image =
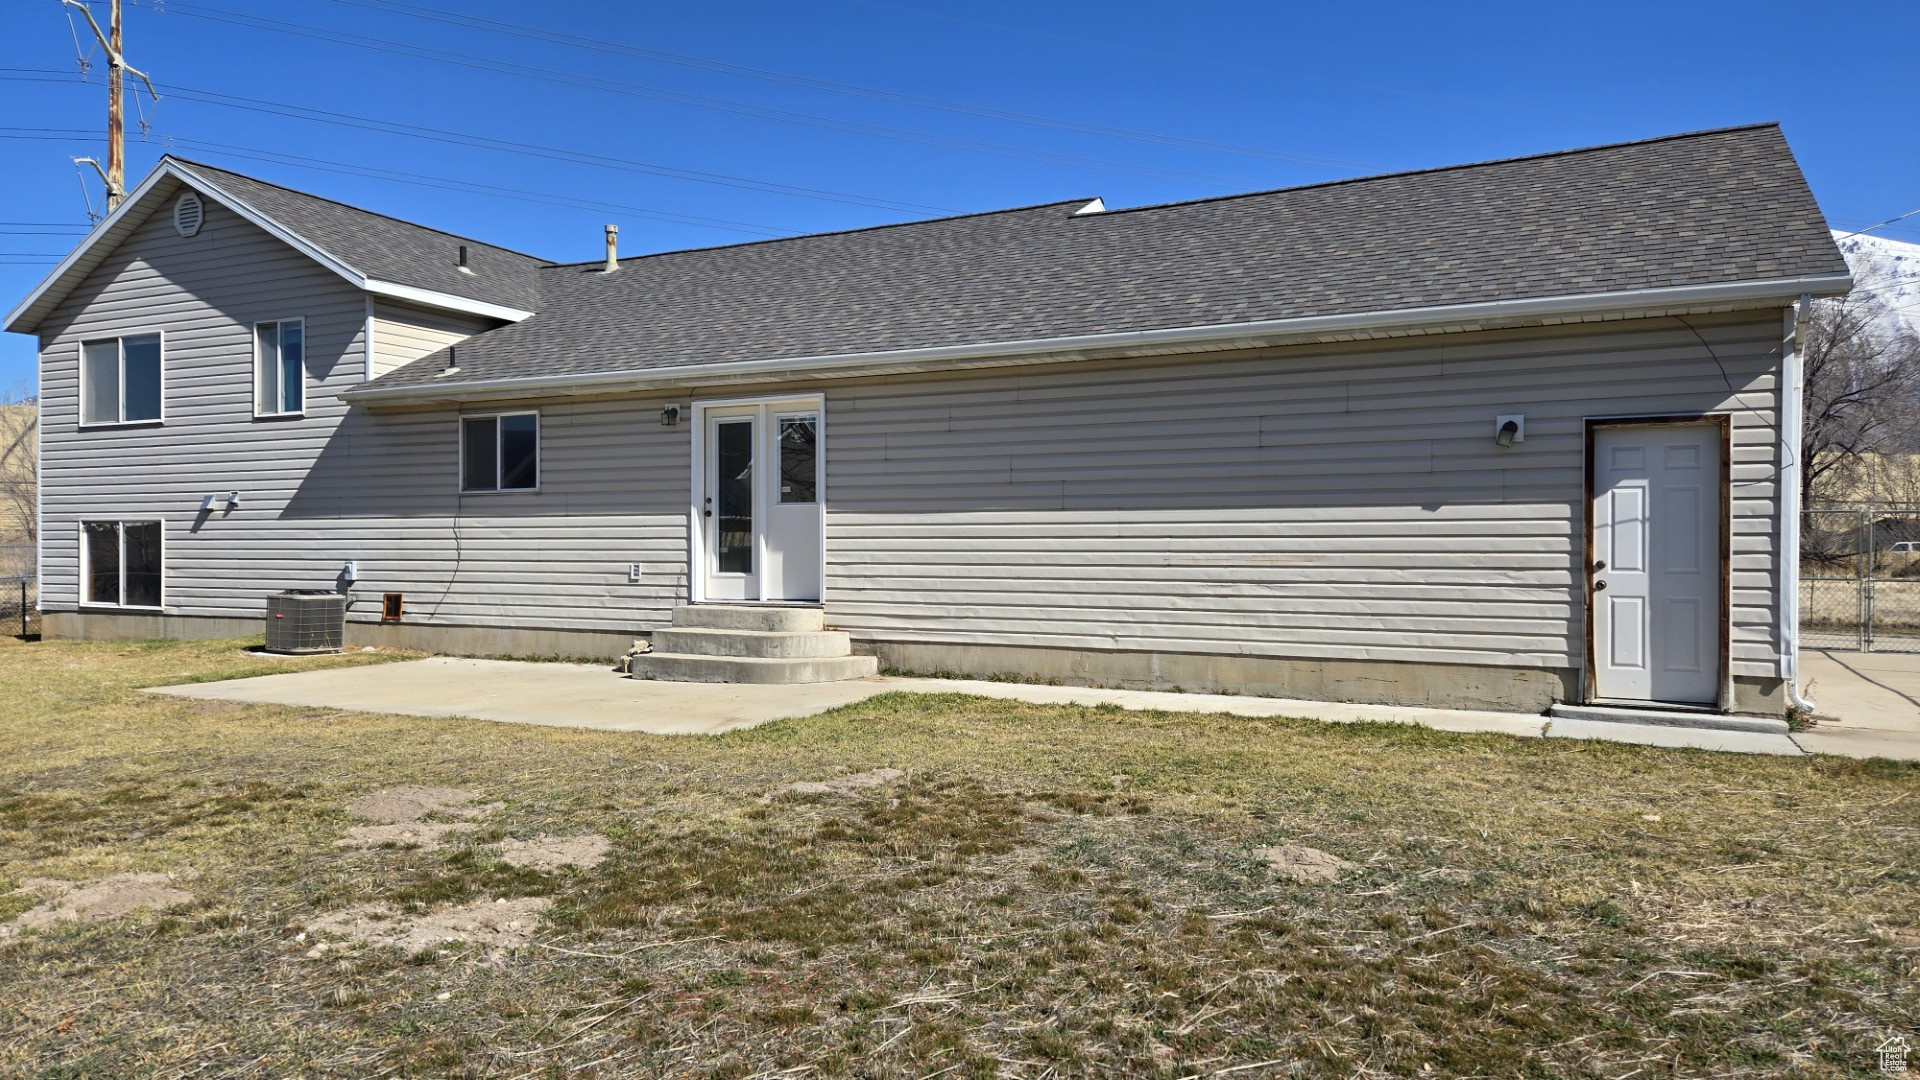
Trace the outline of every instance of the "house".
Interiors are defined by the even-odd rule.
[[[740,607],[824,614],[861,652],[899,669],[1526,711],[1585,701],[1780,714],[1794,673],[1796,546],[1797,308],[1851,287],[1846,267],[1777,126],[1765,125],[1127,210],[1084,199],[874,228],[617,260],[559,264],[170,157],[8,316],[6,329],[39,335],[43,405],[42,600],[49,638],[191,637],[258,633],[266,594],[289,587],[348,591],[350,640],[478,654],[615,655],[638,636]]]

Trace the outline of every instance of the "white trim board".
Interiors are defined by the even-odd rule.
[[[166,157],[117,208],[97,225],[5,319],[5,330],[30,334],[65,297],[81,276],[95,268],[113,247],[94,253],[111,236],[118,245],[150,211],[149,200],[172,194],[172,187],[155,194],[166,180],[194,188],[358,288],[373,293],[444,310],[516,322],[532,317],[532,312],[445,293],[375,279],[292,230],[174,158]]]

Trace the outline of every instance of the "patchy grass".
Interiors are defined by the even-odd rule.
[[[1841,1075],[1870,1072],[1874,1044],[1920,1019],[1920,767],[1825,758],[1777,759],[1374,726],[1038,706],[949,695],[887,695],[820,717],[716,737],[667,738],[172,699],[135,688],[386,658],[258,659],[228,644],[54,644],[0,643],[0,921],[33,906],[21,880],[166,872],[197,901],[175,911],[25,933],[0,948],[0,1074],[11,1076],[970,1076]],[[365,903],[418,912],[523,896],[555,900],[529,947],[500,958],[458,941],[409,952],[301,936],[319,917]],[[338,848],[354,798],[408,784],[456,786],[500,807],[438,849]],[[503,862],[502,841],[587,833],[612,840],[598,867],[548,871]],[[1277,876],[1254,848],[1306,844],[1360,864],[1336,882],[1297,884]],[[904,774],[879,786],[796,793],[788,785],[887,767]]]

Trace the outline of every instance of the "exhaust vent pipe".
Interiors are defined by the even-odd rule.
[[[607,274],[617,271],[617,238],[619,230],[617,225],[609,224],[605,226],[606,259],[604,270]]]

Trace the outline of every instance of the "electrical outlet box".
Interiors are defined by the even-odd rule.
[[[631,583],[637,583],[641,581],[642,577],[642,564],[634,563],[628,565],[628,581]]]

